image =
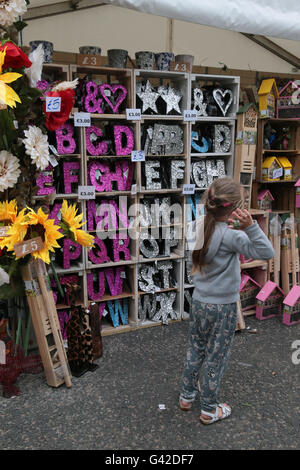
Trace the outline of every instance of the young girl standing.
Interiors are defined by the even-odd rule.
[[[227,417],[231,414],[231,408],[225,403],[219,403],[217,398],[221,380],[228,362],[229,356],[236,327],[237,307],[241,277],[239,257],[240,253],[248,258],[257,259],[271,259],[274,255],[273,247],[264,233],[253,219],[247,210],[239,209],[243,206],[242,187],[229,178],[221,178],[215,180],[204,195],[205,214],[204,225],[204,238],[202,247],[196,246],[192,254],[192,273],[194,285],[193,299],[188,342],[186,365],[183,373],[179,401],[180,408],[185,411],[190,410],[198,392],[198,384],[200,369],[203,363],[204,368],[201,383],[200,399],[201,403],[201,412],[200,419],[203,424],[209,424]],[[239,222],[239,230],[233,229],[234,220]]]

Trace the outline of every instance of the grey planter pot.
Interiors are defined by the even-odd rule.
[[[80,49],[79,50],[80,54],[91,55],[101,55],[101,49],[100,47],[92,46],[82,46],[78,48]]]
[[[193,66],[194,60],[194,56],[185,54],[181,54],[183,55],[176,55],[175,57],[175,61],[178,62],[183,62],[191,64],[191,68]]]
[[[155,54],[156,65],[158,70],[163,70],[167,71],[170,70],[170,64],[173,59],[174,61],[174,54],[169,52],[163,52]]]
[[[154,67],[155,55],[153,52],[147,51],[140,51],[135,53],[136,60],[136,64],[137,68],[142,69],[146,69],[153,70]]]
[[[33,40],[35,41],[30,41],[29,44],[31,46],[31,50],[33,51],[41,44],[42,44],[44,52],[44,62],[46,63],[50,63],[52,62],[53,50],[53,43],[48,41],[42,40]]]
[[[117,49],[112,49],[107,51],[108,58],[109,64],[110,67],[119,68],[126,68],[127,59],[128,55],[128,51],[127,50]]]

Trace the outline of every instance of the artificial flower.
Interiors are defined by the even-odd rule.
[[[4,45],[0,45],[0,51],[6,51],[6,53],[2,69],[10,68],[17,69],[24,67],[26,68],[31,67],[32,63],[24,52],[17,46],[8,40]]]
[[[56,85],[52,88],[52,91],[61,91],[69,89],[74,89],[77,87],[79,78],[74,79],[76,80],[71,81],[67,81],[61,82]]]
[[[65,123],[68,119],[75,102],[75,97],[74,99],[75,94],[74,89],[70,88],[65,89],[61,89],[60,91],[54,91],[52,90],[46,93],[45,96],[54,97],[61,97],[61,108],[59,112],[46,112],[46,99],[43,107],[44,112],[46,115],[46,121],[45,125],[48,130],[55,131]],[[65,82],[68,83],[74,83],[72,82]]]
[[[3,284],[8,284],[9,282],[9,276],[6,271],[2,268],[0,266],[0,286],[5,285]]]
[[[46,169],[49,164],[49,157],[50,159],[48,139],[47,135],[43,134],[40,128],[35,126],[30,126],[29,129],[24,131],[25,137],[26,137],[23,141],[26,150],[26,154],[30,156],[32,160],[32,162],[36,165],[37,169],[42,171]]]
[[[12,187],[16,184],[21,172],[19,165],[19,160],[15,156],[8,152],[3,149],[0,153],[0,192],[2,192],[8,188]]]
[[[29,207],[29,212],[25,213],[25,208],[20,212],[14,224],[7,230],[7,247],[8,251],[13,251],[15,245],[24,241],[25,240],[40,236],[43,242],[43,249],[31,253],[34,258],[42,260],[49,265],[50,261],[49,251],[55,252],[55,248],[61,248],[56,241],[64,236],[59,231],[59,226],[55,225],[55,221],[53,219],[49,219],[47,213],[46,215],[40,207],[36,213],[31,209]]]
[[[16,18],[23,15],[27,10],[27,5],[25,0],[2,0],[0,3],[0,24],[4,27],[10,26],[15,22]]]
[[[42,44],[39,44],[39,46],[29,54],[29,58],[32,64],[30,68],[27,68],[25,72],[29,80],[31,88],[35,88],[36,87],[38,82],[41,81],[42,70],[43,66],[44,58],[44,52]]]
[[[61,209],[61,227],[64,231],[65,235],[69,236],[72,240],[78,243],[83,246],[89,247],[93,246],[94,237],[83,230],[79,229],[85,224],[82,222],[83,214],[77,215],[78,209],[76,208],[76,204],[68,206],[67,200],[64,200]]]
[[[6,52],[5,50],[0,52],[0,104],[5,104],[13,108],[16,107],[16,102],[21,103],[20,97],[17,94],[12,88],[6,84],[13,82],[23,75],[16,73],[2,73],[2,70],[5,59]]]
[[[0,223],[4,221],[4,225],[7,225],[11,223],[14,223],[17,217],[17,203],[15,199],[8,201],[0,202]]]

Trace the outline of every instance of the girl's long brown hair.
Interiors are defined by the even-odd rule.
[[[205,259],[208,249],[210,240],[214,232],[217,220],[229,215],[235,210],[242,205],[242,188],[240,184],[235,182],[234,180],[228,177],[225,177],[214,180],[213,182],[205,193],[202,201],[205,207],[204,232],[204,242],[202,248],[198,250],[194,250],[192,255],[193,269],[193,273],[200,268],[200,272],[205,264]]]

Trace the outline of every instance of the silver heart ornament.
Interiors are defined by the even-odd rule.
[[[227,111],[233,101],[233,94],[231,90],[229,89],[224,90],[220,89],[214,89],[213,92],[213,96],[216,102],[221,110],[223,114],[223,116],[226,116]],[[224,99],[226,95],[229,95],[229,99],[227,103],[227,105]]]

